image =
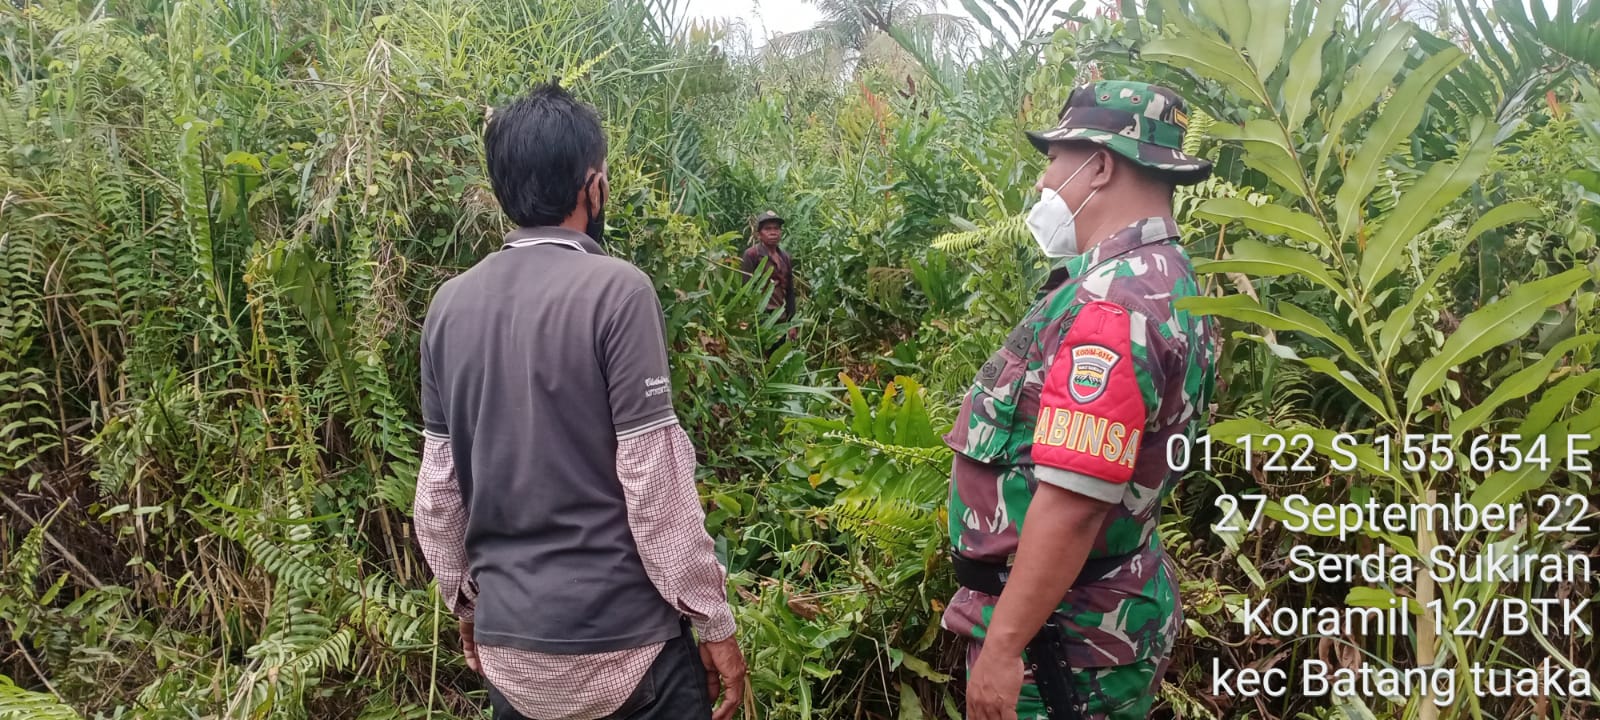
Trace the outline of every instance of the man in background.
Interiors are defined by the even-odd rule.
[[[770,280],[773,291],[767,306],[768,312],[782,308],[781,320],[786,323],[793,318],[795,308],[793,266],[791,257],[780,247],[785,220],[774,211],[768,209],[751,220],[755,230],[755,241],[743,254],[741,269],[748,277],[764,267],[770,269]],[[797,328],[790,328],[789,340],[797,338]]]
[[[486,677],[495,720],[709,720],[720,694],[715,720],[730,719],[742,700],[746,669],[726,595],[725,572],[716,559],[694,483],[695,451],[674,413],[662,310],[649,277],[603,250],[607,142],[595,111],[549,84],[493,114],[483,137],[490,181],[503,212],[517,225],[500,248],[439,288],[425,316],[421,344],[421,402],[426,434],[414,510],[416,533],[445,603],[458,618],[467,663]]]

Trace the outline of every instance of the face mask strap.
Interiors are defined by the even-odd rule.
[[[1074,211],[1068,205],[1067,209],[1069,214],[1075,219],[1078,214],[1084,209],[1098,192],[1100,188],[1095,188],[1088,195],[1080,206],[1078,210]],[[1079,173],[1093,160],[1093,156],[1060,186],[1064,187],[1066,183],[1071,181]],[[1062,198],[1063,206],[1066,199]],[[1059,198],[1059,188],[1056,192]]]
[[[1094,156],[1092,156],[1071,175],[1053,191],[1059,196],[1061,189],[1065,187],[1065,185],[1069,183],[1086,168],[1089,163],[1093,161]]]
[[[595,186],[589,197],[590,205],[586,220],[592,223],[598,216],[600,211],[603,210],[605,199],[601,198],[596,202],[595,197],[601,194],[600,181],[602,177],[601,173],[597,172],[590,176],[589,181],[585,186],[586,191],[591,183]]]

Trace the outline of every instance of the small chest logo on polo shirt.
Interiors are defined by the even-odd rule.
[[[1106,347],[1095,345],[1080,345],[1071,349],[1072,364],[1070,377],[1069,390],[1072,397],[1079,402],[1086,403],[1098,398],[1105,390],[1111,368],[1120,360],[1120,355]]]
[[[644,384],[648,387],[645,393],[645,397],[652,397],[670,392],[670,384],[668,378],[664,376],[645,378]]]

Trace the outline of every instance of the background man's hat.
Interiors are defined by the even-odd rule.
[[[1120,154],[1138,164],[1168,174],[1179,186],[1203,182],[1213,170],[1210,161],[1183,153],[1182,147],[1188,124],[1187,107],[1182,98],[1172,90],[1146,83],[1122,81],[1103,81],[1074,88],[1062,110],[1057,127],[1051,130],[1026,133],[1039,152],[1046,152],[1051,142],[1080,141],[1093,142]]]
[[[785,219],[772,210],[767,210],[753,218],[752,225],[759,228],[764,223],[770,221],[776,221],[781,225],[785,223]]]

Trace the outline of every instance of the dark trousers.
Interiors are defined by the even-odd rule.
[[[678,638],[668,641],[633,693],[614,714],[607,716],[604,720],[708,720],[712,714],[711,699],[708,694],[706,670],[687,622]],[[490,686],[489,694],[494,720],[533,720],[518,713],[498,691]]]

